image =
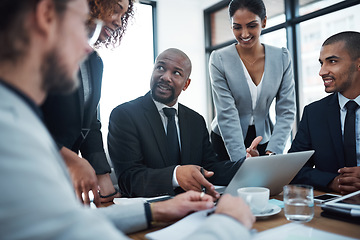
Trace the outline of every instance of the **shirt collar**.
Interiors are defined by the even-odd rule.
[[[152,98],[159,112],[163,112],[163,108],[174,108],[176,110],[176,114],[178,114],[178,102],[177,102],[171,107],[168,106],[155,100]]]
[[[352,99],[349,99],[345,97],[340,93],[338,93],[338,99],[341,111],[342,110],[346,110],[345,106],[348,101]],[[360,95],[358,96],[354,99],[351,100],[354,100],[360,107]]]
[[[39,107],[39,106],[35,104],[35,102],[18,89],[6,82],[0,78],[0,84],[1,84],[7,88],[9,90],[19,97],[24,100],[38,117],[42,120],[43,120],[43,116],[42,112]]]

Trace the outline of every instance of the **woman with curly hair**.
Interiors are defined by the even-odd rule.
[[[95,19],[99,19],[103,21],[104,25],[97,41],[95,44],[95,49],[103,45],[107,46],[111,45],[115,47],[119,45],[124,34],[127,28],[129,20],[134,16],[134,5],[135,0],[130,0],[127,7],[127,11],[124,12],[125,5],[128,4],[126,0],[121,1],[113,0],[88,0],[89,5],[90,9],[90,22],[94,21]]]
[[[74,92],[68,95],[49,95],[42,108],[46,125],[56,141],[70,173],[77,196],[84,204],[90,204],[89,192],[92,191],[94,195],[94,203],[97,205],[103,202],[109,202],[120,195],[113,185],[110,176],[111,169],[106,157],[103,145],[102,134],[100,130],[101,126],[101,122],[98,118],[98,107],[100,98],[103,67],[103,62],[98,54],[95,50],[85,62],[80,65],[79,80],[79,88]],[[128,25],[129,20],[134,16],[134,0],[88,0],[90,9],[89,24],[89,30],[95,21],[101,20],[103,24],[98,38],[93,47],[96,49],[102,47],[110,48],[118,47]]]

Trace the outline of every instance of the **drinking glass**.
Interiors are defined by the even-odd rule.
[[[312,186],[304,185],[287,185],[283,187],[283,196],[285,208],[284,209],[287,220],[295,222],[307,222],[311,221],[314,215],[314,207],[313,188]]]

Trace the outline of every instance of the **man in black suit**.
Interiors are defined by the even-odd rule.
[[[177,49],[168,49],[159,55],[156,60],[151,79],[151,91],[144,96],[116,107],[111,114],[109,124],[108,146],[110,157],[113,162],[120,189],[125,196],[154,196],[167,194],[174,195],[179,190],[193,190],[200,191],[202,186],[206,187],[206,191],[214,197],[219,197],[212,184],[227,185],[241,164],[243,159],[236,162],[221,161],[216,158],[209,141],[209,136],[204,119],[201,115],[179,103],[178,98],[181,92],[186,90],[190,83],[191,62],[185,53]],[[179,160],[169,156],[173,153],[166,134],[168,121],[162,108],[175,108],[177,113],[175,119],[178,137],[177,138],[181,154]],[[256,147],[260,139],[255,139],[252,148],[247,150],[253,155],[258,154]],[[200,166],[204,167],[204,177],[201,173]]]
[[[310,104],[304,108],[302,119],[299,125],[298,131],[289,152],[294,152],[312,149],[316,150],[314,154],[296,176],[291,183],[300,183],[312,185],[317,188],[326,191],[334,191],[343,194],[353,192],[360,189],[360,113],[359,107],[360,101],[360,32],[343,32],[334,35],[327,39],[323,44],[320,53],[319,61],[321,65],[319,74],[323,79],[326,92],[332,94],[320,100]],[[355,101],[355,127],[350,131],[355,132],[353,154],[353,159],[349,162],[347,155],[349,144],[345,136],[347,116],[350,112],[347,106],[348,101]]]

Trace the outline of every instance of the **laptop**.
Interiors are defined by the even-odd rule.
[[[252,157],[245,160],[232,179],[227,187],[219,188],[215,189],[220,193],[228,193],[234,196],[237,196],[237,189],[243,187],[265,187],[270,189],[270,196],[277,195],[282,192],[284,186],[290,183],[290,182],[313,154],[315,150],[311,150],[307,151],[297,152],[292,153],[276,155]]]

